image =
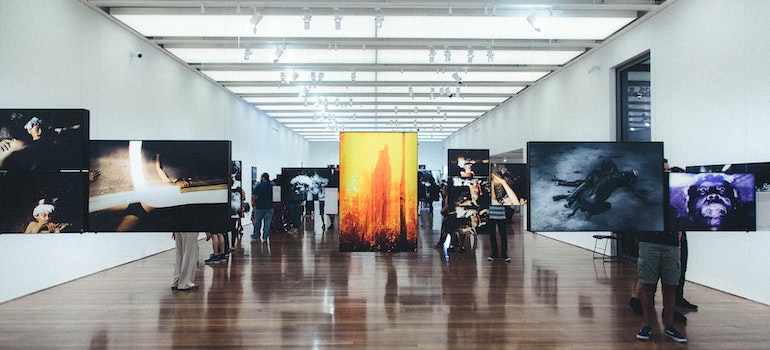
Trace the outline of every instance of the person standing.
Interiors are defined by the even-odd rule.
[[[198,232],[173,232],[172,237],[176,242],[176,256],[174,276],[171,288],[172,290],[187,291],[192,291],[200,288],[193,282],[196,272],[199,252],[198,245]]]
[[[267,241],[269,237],[271,221],[273,215],[274,207],[272,199],[272,185],[268,173],[263,173],[260,178],[260,182],[255,186],[252,192],[253,220],[253,233],[251,236],[252,240],[259,238],[263,241]],[[262,227],[262,232],[260,238],[260,227]]]

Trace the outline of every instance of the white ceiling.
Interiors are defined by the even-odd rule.
[[[600,44],[609,37],[663,2],[658,0],[620,0],[446,1],[336,1],[138,0],[81,0],[104,11],[296,132],[311,141],[336,141],[340,131],[417,131],[419,142],[441,141],[534,83]],[[533,15],[542,21],[541,31],[535,31],[526,18]],[[254,14],[262,16],[255,28],[247,25]],[[283,54],[275,60],[275,53],[281,50]],[[335,16],[341,28],[335,29]]]

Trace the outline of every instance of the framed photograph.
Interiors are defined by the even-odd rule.
[[[0,173],[0,233],[79,233],[85,230],[87,184],[87,172],[55,172],[13,173]]]
[[[528,230],[535,232],[542,231],[664,231],[664,199],[663,144],[655,142],[574,142],[529,142],[527,150],[529,174]]]
[[[488,177],[490,174],[489,163],[489,149],[448,149],[448,177]]]
[[[510,206],[517,206],[526,205],[528,196],[527,181],[527,168],[526,164],[503,163],[493,163],[490,167],[490,180],[491,204],[495,205]]]
[[[247,200],[244,197],[245,193],[242,186],[242,162],[239,160],[233,160],[231,162],[230,197],[230,210],[231,218],[238,218],[243,217],[244,211],[243,203]]]
[[[669,201],[670,209],[668,226],[670,230],[698,231],[756,231],[756,211],[755,180],[753,174],[697,173],[669,173]]]
[[[332,177],[332,170],[328,168],[282,168],[281,175],[281,200],[287,202],[314,201],[323,198],[324,190],[330,182]]]
[[[90,163],[88,209],[89,214],[88,223],[90,232],[119,232],[124,231],[147,232],[198,231],[224,232],[228,230],[230,218],[231,146],[230,141],[90,141]]]
[[[741,173],[754,175],[755,185],[755,192],[770,192],[770,162],[765,162],[763,163],[741,163],[727,164],[711,165],[689,166],[686,167],[686,172],[691,173],[715,173],[736,174]]]
[[[340,163],[341,167],[339,194],[340,229],[339,238],[341,252],[368,252],[381,251],[392,252],[417,250],[418,213],[417,198],[417,133],[341,132],[340,137]]]
[[[86,153],[89,136],[89,111],[81,109],[0,109],[0,170],[32,172],[40,171],[79,170],[87,169],[87,158]]]
[[[448,183],[447,191],[449,204],[453,209],[453,213],[451,222],[448,226],[450,230],[460,234],[474,234],[483,233],[487,226],[489,216],[490,196],[489,180],[481,178],[471,178],[453,177]]]

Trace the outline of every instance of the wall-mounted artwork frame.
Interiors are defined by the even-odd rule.
[[[197,231],[226,232],[230,225],[230,185],[231,141],[133,141],[99,140],[90,142],[90,176],[93,180],[89,182],[88,221],[89,231],[102,232],[129,231],[142,232]]]
[[[658,142],[530,142],[527,146],[527,157],[529,172],[528,230],[535,232],[542,231],[664,231],[664,197],[663,144]]]
[[[332,179],[332,170],[328,168],[282,168],[280,188],[281,188],[281,200],[287,202],[314,201],[323,198],[325,189]]]
[[[701,231],[756,231],[756,212],[755,179],[753,174],[697,173],[669,173],[669,199],[670,211],[668,219],[668,230]]]
[[[87,172],[43,172],[27,173],[9,172],[0,174],[0,233],[78,233],[84,231],[86,224]]]
[[[489,166],[490,162],[489,149],[447,149],[448,162],[447,177],[487,177],[491,174]]]
[[[80,170],[87,169],[87,144],[89,137],[89,111],[82,109],[0,109],[0,170],[17,172],[73,170]]]
[[[522,163],[493,163],[490,167],[490,192],[492,205],[513,206],[517,206],[526,205],[529,192],[527,186],[527,165]]]

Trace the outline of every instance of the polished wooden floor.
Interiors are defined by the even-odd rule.
[[[472,239],[468,253],[448,253],[431,247],[437,241],[439,217],[422,212],[418,253],[338,253],[336,230],[321,230],[321,224],[306,216],[304,232],[273,234],[269,243],[250,242],[246,234],[229,261],[207,266],[201,261],[195,282],[202,288],[194,292],[171,291],[174,255],[172,250],[8,302],[0,305],[0,349],[74,348],[79,349],[164,348],[373,349],[770,349],[770,307],[691,283],[686,285],[686,298],[700,306],[700,311],[687,313],[688,324],[678,326],[689,337],[689,344],[677,344],[663,336],[660,324],[653,325],[654,333],[650,341],[636,341],[635,336],[642,318],[632,313],[627,304],[636,275],[634,262],[605,263],[592,258],[592,252],[525,231],[515,222],[508,233],[511,263],[487,261],[489,244],[487,235]],[[210,242],[200,241],[200,260],[211,252]]]

